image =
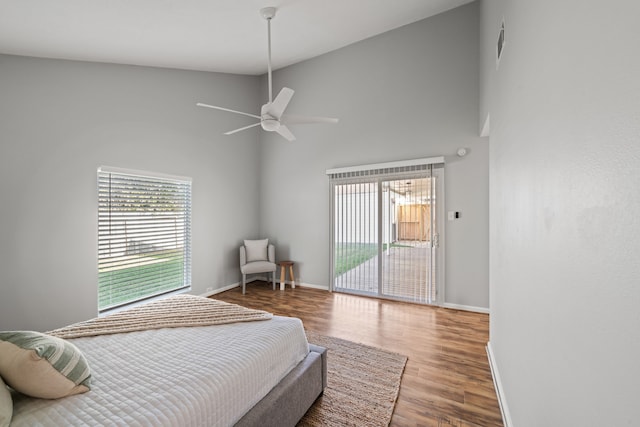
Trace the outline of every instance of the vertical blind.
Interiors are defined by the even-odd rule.
[[[413,160],[405,164],[381,164],[358,167],[327,170],[330,179],[331,191],[332,238],[331,261],[332,286],[334,290],[425,303],[437,303],[437,270],[436,256],[438,244],[436,221],[437,203],[443,203],[436,195],[436,179],[439,174],[434,174],[434,168],[441,169],[443,165],[443,158]]]
[[[191,287],[191,179],[187,178],[101,167],[98,171],[98,307],[101,312],[162,294]]]

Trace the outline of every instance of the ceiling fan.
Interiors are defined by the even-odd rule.
[[[234,110],[218,106],[201,103],[196,103],[197,106],[215,109],[243,115],[255,118],[261,121],[250,125],[226,132],[225,135],[230,135],[259,125],[266,131],[275,131],[287,140],[292,141],[296,139],[287,126],[289,124],[328,123],[337,123],[339,119],[326,117],[289,115],[283,114],[294,93],[292,89],[283,87],[274,100],[272,97],[272,80],[271,57],[271,21],[274,17],[276,12],[276,7],[266,7],[259,10],[260,14],[267,21],[268,39],[268,78],[269,102],[262,106],[260,115],[253,114]]]

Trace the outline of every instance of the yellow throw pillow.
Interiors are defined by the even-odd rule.
[[[12,418],[13,404],[10,392],[0,376],[0,427],[8,427],[10,423]]]
[[[78,348],[70,342],[56,337],[33,331],[13,331],[11,332],[0,332],[0,375],[10,387],[26,395],[39,398],[54,399],[89,391],[91,375],[88,363]]]

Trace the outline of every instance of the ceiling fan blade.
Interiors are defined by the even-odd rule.
[[[275,131],[289,141],[293,141],[296,139],[295,137],[288,128],[284,125],[280,125]]]
[[[241,131],[254,127],[258,126],[262,123],[260,122],[253,124],[243,127],[233,130],[223,133],[226,135],[230,135],[235,133]]]
[[[229,112],[243,115],[259,119],[261,119],[261,117],[257,115],[252,114],[238,111],[222,107],[201,103],[197,103],[196,105],[200,107],[203,107],[215,109]]]
[[[267,107],[266,113],[275,118],[279,120],[291,99],[295,91],[284,86],[271,104],[267,104],[268,108]]]
[[[288,115],[283,115],[281,119],[281,123],[290,124],[303,124],[324,123],[328,123],[333,124],[338,123],[339,119],[335,118],[315,116],[310,116]]]

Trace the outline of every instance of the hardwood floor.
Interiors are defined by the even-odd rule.
[[[503,426],[485,349],[488,339],[489,315],[386,300],[362,297],[307,288],[273,290],[267,283],[255,281],[247,285],[246,294],[242,295],[240,287],[212,296],[217,299],[272,312],[277,315],[299,317],[307,329],[320,333],[386,349],[409,356],[402,380],[400,392],[391,423],[392,426],[450,426],[465,427]]]

